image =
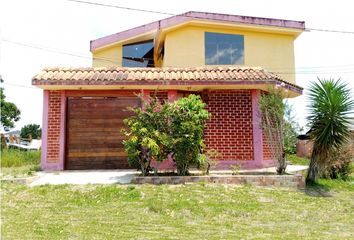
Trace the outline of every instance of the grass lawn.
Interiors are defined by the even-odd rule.
[[[227,185],[211,185],[197,184],[174,186],[165,185],[157,186],[148,185],[128,186],[115,185],[103,186],[99,185],[77,186],[73,185],[29,187],[22,185],[3,183],[1,191],[2,201],[1,205],[2,239],[354,239],[354,218],[353,207],[354,185],[349,182],[321,180],[318,185],[304,191],[292,189],[271,189],[246,186],[242,187]]]
[[[287,155],[287,160],[291,163],[295,165],[303,165],[308,166],[310,161],[310,160],[306,158],[302,158],[295,155],[297,154],[290,154],[292,155]]]
[[[21,176],[32,175],[36,171],[40,170],[40,165],[39,167],[41,152],[39,151],[26,151],[15,149],[1,149],[1,176]]]

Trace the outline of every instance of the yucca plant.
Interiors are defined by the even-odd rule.
[[[350,134],[349,123],[354,120],[350,115],[354,105],[350,88],[344,83],[339,80],[336,81],[332,79],[318,79],[318,81],[311,84],[309,91],[309,102],[308,109],[309,111],[308,122],[310,129],[309,133],[314,145],[306,181],[308,183],[313,183],[330,162],[331,157],[336,151],[340,150],[347,141]]]

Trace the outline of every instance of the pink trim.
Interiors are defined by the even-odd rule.
[[[48,116],[49,96],[49,92],[48,90],[44,90],[43,93],[43,107],[42,126],[42,141],[41,152],[42,150],[41,157],[41,169],[43,170],[47,170],[47,145],[48,131],[47,133],[48,127]]]
[[[258,166],[262,166],[264,164],[263,159],[263,137],[261,125],[261,118],[259,105],[260,91],[258,90],[252,90],[252,114],[253,134],[253,142],[254,160],[254,164]]]
[[[168,90],[168,101],[172,102],[177,100],[178,95],[177,90]]]
[[[94,40],[90,41],[90,51],[93,51],[98,48],[126,39],[139,35],[152,31],[166,28],[170,27],[193,20],[203,20],[227,22],[243,24],[248,24],[279,27],[287,28],[291,28],[303,30],[305,29],[305,22],[301,21],[285,20],[279,19],[265,18],[245,16],[211,13],[203,12],[197,12],[191,11],[185,13],[167,18],[134,28],[121,32],[113,34]]]
[[[66,96],[65,91],[62,91],[61,94],[61,106],[60,125],[60,138],[59,157],[59,161],[58,165],[60,166],[60,170],[63,170],[64,168],[65,156],[65,146],[66,140],[65,142],[66,132]]]

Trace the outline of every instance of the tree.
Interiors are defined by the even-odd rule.
[[[0,102],[1,108],[1,125],[5,127],[13,128],[14,126],[14,122],[18,121],[20,119],[20,115],[21,113],[14,103],[9,102],[5,101],[6,96],[5,96],[3,88],[0,88],[0,98],[1,104]],[[3,82],[3,80],[0,75],[0,82]]]
[[[320,81],[311,83],[309,91],[309,102],[308,109],[309,111],[308,122],[310,129],[309,134],[314,143],[308,172],[306,180],[307,183],[314,183],[318,177],[329,164],[330,166],[330,160],[333,155],[334,154],[341,149],[348,140],[350,133],[349,124],[352,119],[349,115],[353,109],[354,105],[354,101],[351,97],[351,92],[347,85],[343,83],[339,80],[335,81],[332,79],[317,79]]]
[[[260,109],[262,117],[262,122],[261,124],[266,138],[266,142],[268,145],[271,151],[273,159],[277,159],[277,174],[284,174],[287,166],[285,153],[284,148],[284,135],[285,121],[284,119],[285,105],[283,101],[283,97],[281,91],[277,89],[269,89],[267,93],[262,94],[260,100]]]
[[[41,137],[41,130],[40,125],[36,124],[28,124],[21,128],[21,132],[20,134],[21,138],[29,138],[30,135],[32,139],[40,139]]]

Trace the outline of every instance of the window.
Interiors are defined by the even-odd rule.
[[[227,34],[213,33],[209,32],[205,32],[205,65],[232,65],[236,64],[239,65],[244,64],[244,35]]]
[[[125,67],[154,67],[153,54],[154,49],[153,46],[153,41],[146,41],[148,42],[143,42],[125,45],[123,45],[123,55],[122,66]]]

